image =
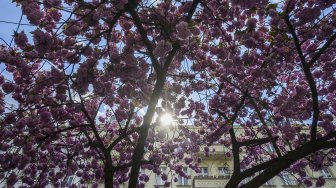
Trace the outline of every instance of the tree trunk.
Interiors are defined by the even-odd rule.
[[[112,168],[108,167],[110,166],[105,166],[104,171],[104,176],[105,174],[104,180],[105,188],[113,188],[113,176],[114,172],[113,172]]]
[[[240,182],[238,178],[235,174],[233,174],[226,185],[225,184],[225,188],[234,188],[238,187],[239,182]]]

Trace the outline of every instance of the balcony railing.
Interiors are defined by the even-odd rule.
[[[220,175],[216,176],[195,176],[193,180],[194,187],[197,188],[199,187],[204,188],[214,188],[212,187],[220,188],[224,188],[228,181],[229,181],[230,175]]]

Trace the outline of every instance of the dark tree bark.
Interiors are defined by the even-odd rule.
[[[113,181],[114,181],[113,179],[114,173],[111,167],[107,166],[105,166],[104,171],[104,180],[105,188],[113,188]]]

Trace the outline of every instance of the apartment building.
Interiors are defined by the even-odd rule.
[[[168,180],[171,188],[224,188],[227,182],[228,182],[233,170],[233,162],[232,157],[226,157],[227,148],[226,148],[221,144],[215,144],[210,147],[210,151],[215,150],[207,157],[202,151],[197,154],[202,160],[202,162],[199,166],[201,171],[197,173],[186,166],[183,167],[184,172],[190,177],[188,178],[178,176],[175,180],[168,171],[167,165],[163,164],[161,166],[161,172],[168,174]],[[294,188],[305,187],[304,185],[300,185],[297,178],[292,174],[284,172],[273,178],[264,184],[262,187],[267,188]],[[305,169],[310,179],[313,183],[322,175],[326,181],[324,188],[336,188],[336,164],[320,171],[314,171],[310,169]],[[164,182],[161,177],[161,176],[149,171],[141,170],[141,172],[149,175],[150,179],[145,187],[151,188],[152,187],[164,187]],[[267,144],[265,149],[269,152],[275,152],[273,147]],[[247,178],[242,181],[242,184],[246,183],[252,178]],[[168,129],[167,137],[169,137],[173,129]],[[236,133],[242,132],[243,129],[237,128]],[[196,130],[196,127],[190,126],[190,128]],[[315,187],[315,183],[310,187]],[[126,183],[123,187],[127,187]]]
[[[197,155],[202,158],[202,162],[199,166],[201,171],[197,173],[186,166],[183,167],[183,171],[189,176],[189,178],[178,176],[175,179],[165,163],[160,166],[162,172],[168,175],[168,180],[171,188],[224,188],[227,182],[228,182],[233,170],[233,161],[231,157],[226,157],[225,152],[228,150],[221,144],[215,144],[210,147],[211,152],[214,149],[210,156],[205,156],[203,152],[199,152]],[[306,186],[299,184],[297,177],[289,173],[282,173],[267,182],[261,187],[266,188],[302,188]],[[324,188],[336,188],[336,165],[318,171],[313,171],[310,169],[305,169],[308,175],[310,180],[315,181],[322,175],[326,181]],[[150,177],[145,187],[152,188],[164,188],[165,186],[162,177],[148,170],[141,169],[139,173],[144,173]],[[74,183],[80,185],[75,177],[68,177],[65,181],[63,185],[65,187]],[[266,148],[269,152],[274,152],[273,148],[267,145]],[[247,178],[242,181],[243,184],[247,182],[252,178]],[[127,188],[127,182],[120,187]],[[167,135],[171,134],[171,130],[168,130]],[[104,186],[102,182],[99,187],[103,188]],[[314,188],[316,184],[313,184],[312,188]],[[193,130],[196,128],[191,126]]]
[[[189,175],[190,178],[178,177],[176,182],[169,174],[168,169],[166,165],[162,164],[161,167],[161,171],[168,173],[168,179],[171,183],[170,187],[173,188],[224,188],[230,177],[233,169],[233,165],[232,158],[228,158],[224,157],[224,150],[223,146],[219,145],[215,145],[216,152],[208,157],[201,156],[203,159],[200,165],[200,172],[198,173],[195,172],[186,167],[183,168],[184,172]],[[282,173],[265,183],[262,187],[267,188],[302,188],[305,186],[299,184],[296,177],[291,174],[287,173]],[[326,168],[320,171],[313,171],[309,169],[306,169],[307,174],[309,174],[311,180],[314,182],[318,177],[322,176],[326,179],[326,184],[322,187],[327,188],[336,188],[336,166],[331,166],[333,167]],[[154,187],[164,187],[164,182],[160,176],[153,173],[142,170],[141,173],[145,173],[150,176],[150,180],[145,186],[149,188]],[[247,178],[241,183],[248,182],[251,178]],[[127,188],[127,185],[122,186]]]
[[[170,187],[173,188],[224,188],[230,177],[232,172],[233,166],[232,159],[223,157],[223,147],[219,145],[215,145],[216,152],[208,157],[203,156],[203,160],[200,165],[201,171],[198,173],[195,172],[186,167],[183,168],[184,172],[189,175],[189,178],[182,177],[178,176],[176,182],[168,171],[167,165],[163,164],[161,166],[161,172],[165,172],[168,176],[168,180],[171,182]],[[291,174],[287,173],[282,173],[265,183],[262,187],[265,188],[302,188],[306,186],[299,185],[296,177]],[[331,166],[333,167],[326,168],[320,171],[313,171],[309,169],[306,169],[307,174],[309,174],[311,180],[314,182],[318,177],[323,176],[326,181],[324,188],[336,188],[336,166]],[[158,187],[163,188],[165,183],[160,176],[150,171],[142,170],[139,172],[149,175],[150,179],[145,187],[152,188]],[[66,187],[76,181],[74,177],[68,177],[62,186]],[[251,178],[247,178],[241,183],[248,182]],[[128,184],[125,184],[120,187],[126,188]],[[104,187],[104,185],[100,183],[100,187]],[[77,185],[81,185],[78,182]]]

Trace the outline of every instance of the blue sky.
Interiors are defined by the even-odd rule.
[[[16,6],[16,4],[11,2],[11,0],[0,0],[0,44],[4,44],[4,40],[6,43],[10,43],[13,33],[17,28],[17,24],[5,23],[3,22],[8,22],[17,23],[20,21],[21,13],[21,8]],[[11,80],[13,75],[5,71],[3,71],[5,67],[4,64],[0,63],[0,70],[2,75],[7,79]],[[6,95],[5,100],[7,104],[16,104],[16,102],[8,95]],[[18,31],[26,30],[24,31],[28,32],[33,27],[29,26],[26,26],[22,26],[21,25]],[[30,24],[24,15],[21,23],[26,24]]]
[[[2,21],[17,23],[19,22],[21,15],[21,8],[16,6],[16,4],[11,2],[11,0],[0,0],[0,29],[0,37],[7,42],[10,42],[11,39],[13,34],[13,31],[17,29],[17,25],[15,24],[5,23]],[[29,23],[24,15],[21,23],[25,24],[29,24]],[[24,30],[22,29],[27,30],[30,26],[20,26],[19,31]],[[0,41],[0,44],[3,44],[3,41]]]

